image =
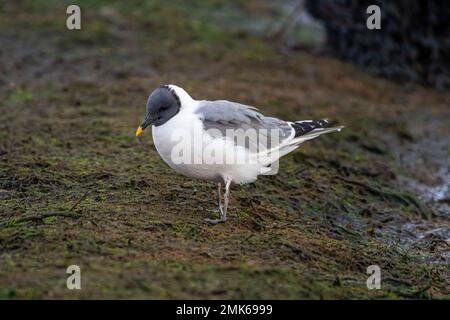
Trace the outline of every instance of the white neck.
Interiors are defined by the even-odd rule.
[[[190,109],[196,107],[197,103],[197,101],[192,98],[183,88],[182,88],[172,84],[168,86],[172,89],[173,89],[179,98],[181,103],[182,109]]]

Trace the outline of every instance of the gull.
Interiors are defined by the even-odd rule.
[[[145,118],[135,132],[138,137],[147,127],[152,126],[152,135],[155,147],[163,161],[179,174],[192,178],[200,179],[217,183],[218,206],[220,215],[219,219],[205,219],[206,223],[215,224],[226,221],[231,185],[251,183],[257,180],[258,175],[272,175],[278,172],[278,159],[296,149],[302,143],[323,134],[341,130],[343,126],[324,128],[328,123],[327,119],[318,120],[284,121],[277,118],[265,116],[254,107],[225,100],[210,101],[193,99],[184,89],[175,85],[163,85],[153,91],[148,97]],[[223,203],[221,193],[223,186],[225,187]]]

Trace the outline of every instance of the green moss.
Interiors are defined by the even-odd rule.
[[[22,105],[30,102],[33,101],[33,94],[29,91],[25,89],[21,88],[18,88],[10,94],[7,98],[6,100],[6,104],[15,106],[18,105]]]
[[[153,1],[125,2],[98,0],[82,1],[83,32],[68,32],[54,16],[64,11],[65,1],[23,1],[13,19],[0,11],[1,33],[14,29],[48,58],[48,72],[35,77],[31,71],[20,88],[0,93],[4,103],[0,124],[0,298],[159,298],[284,299],[443,298],[446,293],[446,268],[429,242],[410,247],[404,246],[405,233],[399,232],[404,224],[413,220],[429,226],[441,223],[429,208],[397,183],[396,177],[407,172],[399,168],[392,143],[395,138],[412,144],[419,138],[410,134],[411,120],[402,118],[396,101],[408,101],[411,114],[420,112],[424,99],[438,110],[444,99],[431,92],[417,91],[412,95],[393,84],[371,78],[340,62],[299,52],[280,54],[260,31],[274,11],[262,4],[222,1],[167,2]],[[215,185],[181,177],[163,163],[155,150],[149,133],[138,140],[132,134],[144,115],[146,97],[151,89],[166,82],[180,84],[199,99],[228,99],[256,105],[267,114],[288,119],[329,118],[347,126],[342,132],[302,144],[300,149],[282,159],[278,176],[262,176],[256,183],[232,189],[228,223],[213,226],[202,223],[216,206]],[[67,290],[65,270],[72,263],[82,267],[83,289],[77,292]],[[378,263],[383,273],[382,290],[366,290],[366,267]]]

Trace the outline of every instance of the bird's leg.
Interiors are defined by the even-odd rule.
[[[222,202],[221,198],[221,194],[222,184],[220,181],[217,186],[218,186],[217,193],[217,197],[219,209],[220,218],[218,219],[210,219],[208,218],[203,220],[207,223],[214,224],[221,222],[222,222],[223,210]]]
[[[227,219],[227,212],[229,200],[230,187],[231,183],[231,179],[226,179],[225,184],[225,190],[224,201],[224,205],[223,210],[221,215],[221,219],[224,223]]]
[[[223,211],[221,197],[221,193],[222,185],[220,181],[218,184],[217,194],[218,196],[218,203],[220,215],[221,216],[223,215]]]
[[[218,219],[205,219],[204,221],[211,224],[215,224],[225,222],[227,218],[226,216],[227,214],[228,201],[229,193],[229,188],[231,183],[231,179],[226,179],[225,182],[226,189],[225,193],[224,206],[222,206],[221,199],[221,190],[222,184],[218,182],[218,199],[220,214],[220,218]]]
[[[221,195],[222,184],[220,181],[217,185],[217,198],[219,210],[218,209],[220,218],[223,214],[223,208],[222,204]],[[211,212],[215,214],[217,213],[217,209],[212,209],[214,210],[206,210],[210,212]],[[210,219],[204,219],[207,220],[212,220]]]

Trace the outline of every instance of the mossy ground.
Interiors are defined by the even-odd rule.
[[[174,2],[140,1],[127,5],[117,1],[79,1],[83,13],[82,31],[68,31],[65,27],[67,1],[23,1],[0,4],[1,75],[0,84],[0,298],[330,298],[449,298],[448,239],[432,233],[420,239],[407,233],[404,226],[419,225],[426,230],[449,228],[448,212],[438,210],[402,182],[404,177],[432,184],[437,181],[426,161],[437,153],[444,163],[448,160],[450,95],[414,86],[403,86],[367,76],[351,66],[326,57],[280,50],[247,22],[278,14],[263,1]],[[287,119],[328,118],[347,127],[344,131],[304,143],[300,149],[281,159],[279,175],[262,177],[254,184],[233,188],[228,222],[212,227],[201,222],[215,209],[215,185],[178,176],[158,158],[149,133],[136,140],[133,132],[144,116],[146,97],[153,88],[166,83],[177,83],[197,98],[233,100],[260,107],[261,112]],[[82,290],[67,290],[65,269],[73,263],[82,269]],[[368,290],[366,268],[376,263],[382,270],[382,290]],[[401,161],[413,153],[424,162]],[[436,153],[428,147],[427,141],[439,142]]]

